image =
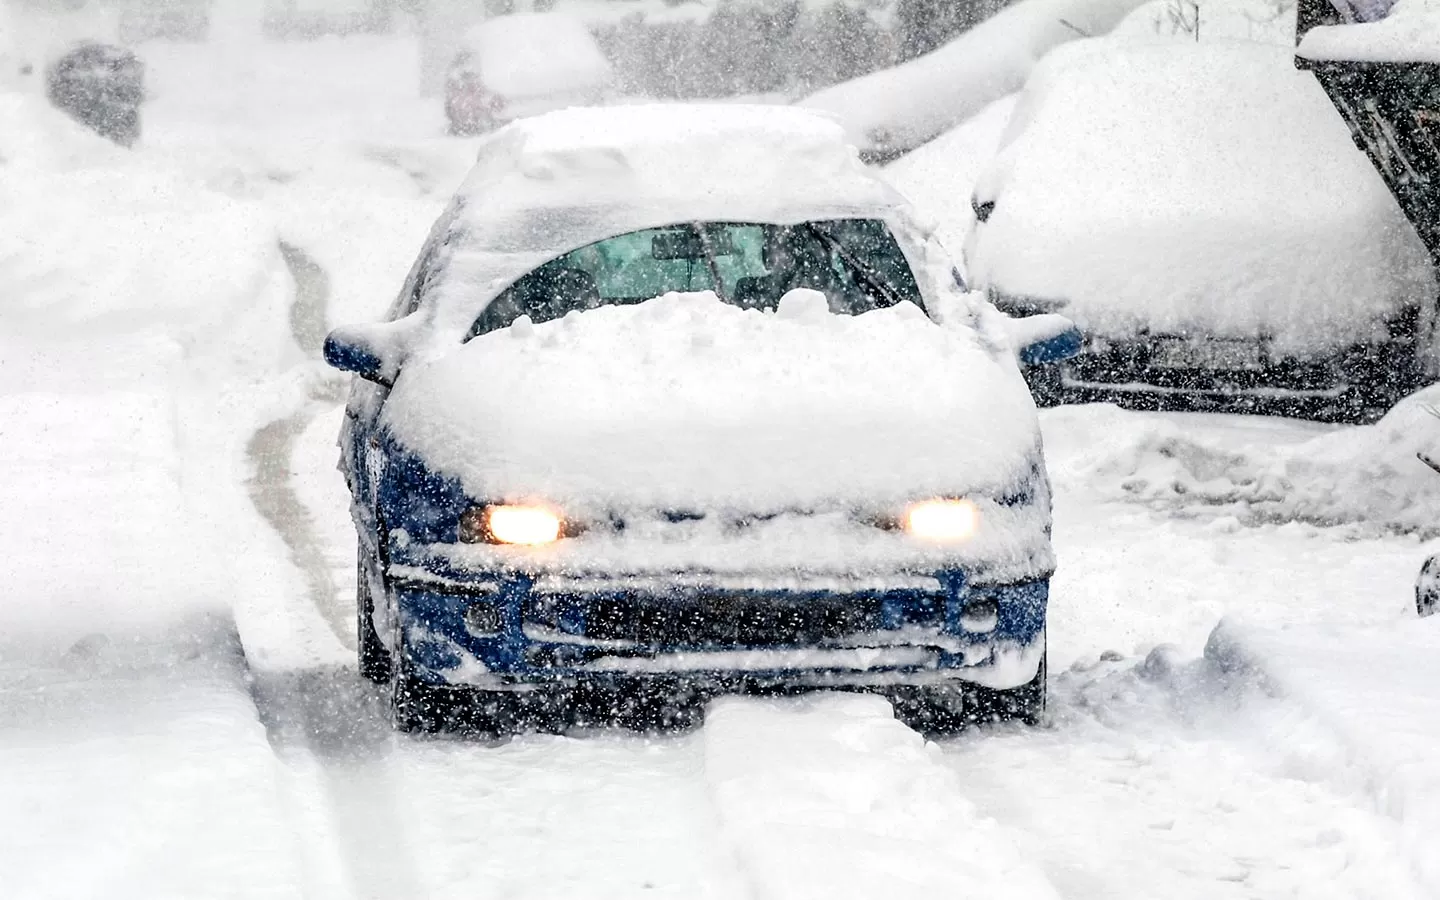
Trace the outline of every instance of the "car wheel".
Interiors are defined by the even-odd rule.
[[[431,684],[418,679],[399,658],[392,660],[391,705],[392,722],[395,730],[406,733],[449,733],[497,740],[519,732],[525,720],[520,695],[510,691],[489,691],[467,687]]]
[[[1029,683],[1012,689],[998,690],[963,682],[896,688],[889,695],[897,718],[907,726],[929,737],[951,736],[970,726],[1005,721],[1019,721],[1029,725],[1040,724],[1046,706],[1047,690],[1047,656],[1042,656],[1036,676]]]
[[[358,551],[356,596],[357,618],[357,650],[359,671],[363,677],[377,684],[383,684],[391,681],[391,658],[388,650],[381,641],[374,625],[374,602],[366,569],[364,547]]]
[[[1417,614],[1422,617],[1428,617],[1440,610],[1440,556],[1431,556],[1424,563],[1417,577],[1415,590]]]

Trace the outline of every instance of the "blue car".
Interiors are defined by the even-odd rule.
[[[435,225],[385,321],[336,328],[324,344],[327,362],[355,377],[339,442],[358,536],[357,628],[361,674],[390,687],[395,727],[406,732],[456,728],[491,733],[579,724],[665,726],[690,720],[717,693],[831,689],[873,691],[889,697],[903,721],[933,734],[996,718],[1037,719],[1045,705],[1045,618],[1053,560],[1048,486],[1035,408],[1016,361],[1049,361],[1076,352],[1080,335],[1058,315],[1011,320],[971,293],[902,197],[862,165],[834,122],[788,108],[667,105],[568,110],[510,124],[485,140],[472,173]]]

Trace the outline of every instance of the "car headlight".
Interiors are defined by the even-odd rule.
[[[954,543],[968,540],[978,531],[980,520],[979,508],[974,502],[966,499],[938,499],[914,503],[905,511],[902,521],[905,532],[924,540],[940,543]]]
[[[555,509],[538,505],[492,504],[466,510],[459,522],[458,537],[463,542],[532,545],[541,545],[553,543],[565,534],[565,521]]]

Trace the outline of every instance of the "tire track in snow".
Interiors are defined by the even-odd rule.
[[[393,781],[385,768],[393,740],[380,691],[362,681],[353,667],[328,664],[301,670],[251,670],[252,695],[272,746],[286,765],[298,832],[312,836],[307,846],[307,892],[311,896],[345,898],[399,898],[420,896],[403,831],[393,827],[399,816]],[[339,401],[341,380],[323,382],[303,409],[259,428],[246,445],[246,454],[251,470],[248,495],[258,512],[283,540],[306,588],[304,601],[314,606],[341,644],[353,651],[355,640],[349,610],[344,608],[309,513],[292,487],[293,444],[313,417]],[[281,242],[281,252],[296,285],[289,319],[295,341],[308,353],[318,353],[325,333],[330,282],[323,268],[298,247]]]
[[[1392,900],[1424,898],[1384,822],[1286,764],[1269,721],[1286,713],[1218,674],[1205,660],[1179,664],[1166,647],[1142,662],[1117,662],[1051,676],[1053,728],[997,727],[947,742],[944,749],[949,764],[983,812],[1029,835],[1032,858],[1065,895],[1080,900],[1146,900],[1156,897],[1196,900],[1285,897]],[[1281,726],[1291,740],[1304,740],[1303,733]]]

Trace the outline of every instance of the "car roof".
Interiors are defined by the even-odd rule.
[[[604,238],[650,227],[688,221],[735,221],[783,224],[837,218],[889,218],[906,204],[897,192],[861,163],[838,124],[824,116],[790,107],[730,104],[651,104],[566,110],[512,123],[487,139],[456,200],[463,207],[452,226],[454,249],[437,289],[441,306],[453,306],[470,320],[507,285],[541,263]]]

